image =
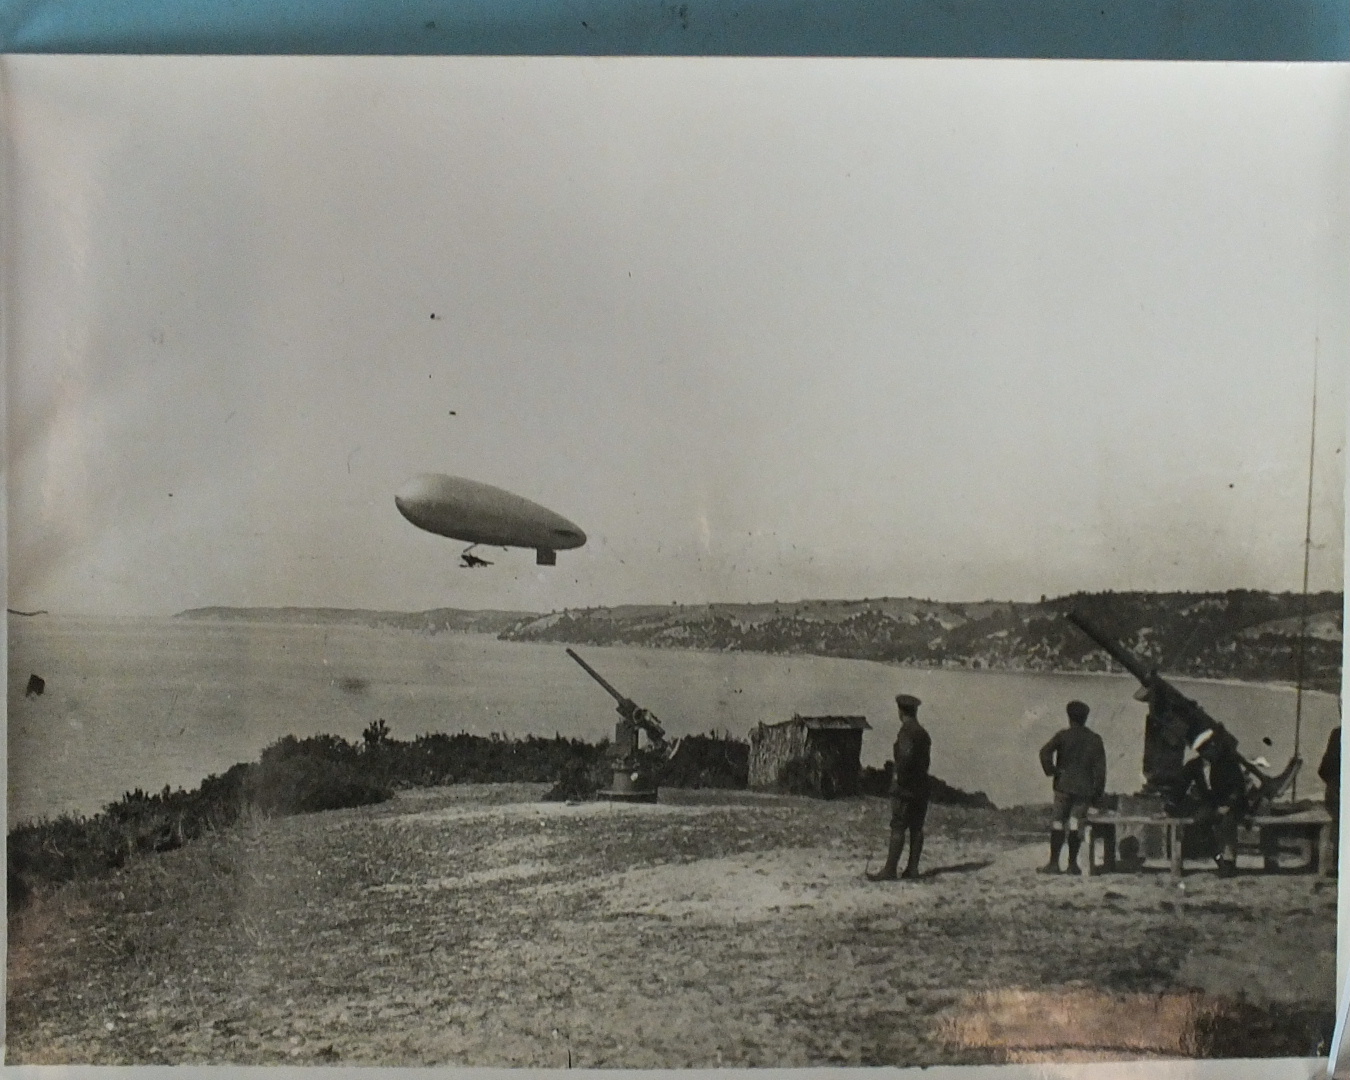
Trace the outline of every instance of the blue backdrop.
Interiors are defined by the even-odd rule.
[[[1350,59],[1350,0],[0,0],[0,47],[5,51],[42,52],[610,55],[935,56],[1300,61]]]

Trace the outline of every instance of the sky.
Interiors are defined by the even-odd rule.
[[[1315,363],[1318,383],[1311,587],[1343,585],[1345,379],[1350,348],[1350,73],[1344,66],[885,60],[6,57],[5,311],[9,606],[55,612],[158,615],[206,605],[550,609],[588,605],[891,596],[1021,599],[1085,590],[1301,588]],[[458,569],[459,543],[420,532],[395,512],[393,492],[417,472],[444,472],[498,485],[562,513],[587,531],[589,543],[540,568],[529,551],[485,552],[493,567]]]

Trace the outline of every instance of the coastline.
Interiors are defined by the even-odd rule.
[[[928,664],[806,651],[775,651],[734,648],[705,648],[634,641],[616,641],[603,644],[584,640],[547,640],[512,637],[508,633],[474,628],[431,630],[386,624],[373,625],[355,618],[350,620],[328,620],[297,618],[255,618],[195,613],[198,608],[167,615],[108,615],[44,613],[43,617],[53,622],[74,621],[156,625],[183,623],[229,627],[268,629],[283,627],[302,627],[329,630],[341,627],[380,633],[397,633],[421,639],[450,635],[457,637],[483,637],[509,644],[567,647],[642,649],[656,653],[671,651],[713,656],[731,654],[785,658],[809,658],[860,662],[922,672],[931,671],[976,674],[1040,675],[1134,679],[1128,672],[1091,668],[1057,667],[1031,667],[1016,664],[982,663],[978,666]],[[1170,682],[1297,691],[1297,684],[1288,680],[1189,675],[1162,673]],[[1302,692],[1338,698],[1341,693],[1305,686]],[[370,616],[419,614],[371,611]],[[360,614],[363,609],[337,609]],[[19,614],[10,612],[10,620],[20,618]]]
[[[776,652],[746,649],[716,649],[628,642],[597,643],[582,641],[525,640],[486,634],[508,644],[543,646],[577,646],[595,649],[622,648],[648,651],[653,653],[674,652],[711,656],[740,655],[770,657],[785,659],[802,658],[872,664],[884,667],[919,672],[941,672],[953,674],[1086,677],[1124,680],[1138,684],[1134,677],[1126,671],[1104,671],[1099,669],[1035,668],[1012,665],[987,665],[979,667],[933,665],[811,652]],[[1278,680],[1253,681],[1229,677],[1212,677],[1185,675],[1165,675],[1169,682],[1277,690],[1298,691],[1296,684]],[[1335,698],[1340,695],[1304,686],[1303,693]]]

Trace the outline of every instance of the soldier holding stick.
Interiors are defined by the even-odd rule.
[[[918,878],[918,866],[924,843],[924,829],[930,789],[929,773],[932,739],[916,718],[921,701],[909,694],[901,694],[895,698],[900,718],[900,726],[893,748],[893,769],[890,794],[892,811],[887,859],[881,870],[876,874],[867,873],[867,877],[872,881],[911,880]],[[910,846],[904,873],[897,874],[899,861],[907,840]]]

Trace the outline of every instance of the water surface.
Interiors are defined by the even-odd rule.
[[[438,635],[358,627],[43,616],[9,621],[9,822],[64,813],[93,813],[131,788],[194,787],[207,775],[256,758],[263,747],[284,735],[330,733],[357,740],[366,724],[384,718],[394,738],[409,739],[425,732],[564,735],[594,740],[613,733],[613,701],[555,644],[512,643],[481,635]],[[1063,703],[1078,697],[1093,706],[1090,723],[1106,739],[1110,790],[1134,791],[1138,786],[1144,707],[1131,699],[1137,684],[1127,677],[921,670],[843,659],[580,646],[576,649],[622,692],[655,712],[672,736],[718,730],[744,738],[757,723],[775,723],[800,714],[864,714],[873,727],[864,740],[864,762],[884,762],[895,731],[894,694],[912,692],[925,702],[920,716],[934,738],[933,771],[960,788],[985,791],[999,806],[1048,801],[1048,784],[1037,764],[1036,751],[1064,722]],[[1263,754],[1280,767],[1293,751],[1295,694],[1287,688],[1176,681],[1233,730],[1250,756]],[[1334,696],[1305,693],[1301,733],[1306,778],[1299,792],[1321,794],[1314,770],[1338,713]],[[24,696],[31,672],[47,680],[43,696]]]

